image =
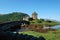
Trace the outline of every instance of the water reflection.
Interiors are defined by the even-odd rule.
[[[60,25],[57,25],[55,26],[50,27],[53,29],[60,29]]]

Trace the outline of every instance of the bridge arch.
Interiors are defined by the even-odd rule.
[[[4,30],[9,31],[7,30],[11,31],[14,31],[18,29],[21,29],[21,25],[24,24],[29,25],[31,23],[28,21],[15,21],[11,22],[8,22],[0,24],[0,28],[2,31],[6,31]]]

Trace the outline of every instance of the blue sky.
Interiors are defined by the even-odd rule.
[[[29,14],[31,17],[31,15],[35,10],[38,14],[38,18],[41,18],[52,19],[60,21],[60,0],[0,0],[0,14],[5,14],[13,12],[23,12]]]

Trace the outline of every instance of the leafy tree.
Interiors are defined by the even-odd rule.
[[[44,19],[40,18],[40,21],[46,21]]]
[[[54,22],[50,20],[47,20],[45,21],[49,23]]]
[[[42,21],[40,20],[36,21],[39,23],[42,23]]]
[[[34,18],[29,18],[29,21],[32,21],[33,19]]]

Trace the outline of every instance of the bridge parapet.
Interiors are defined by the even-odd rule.
[[[14,21],[12,22],[8,22],[0,24],[0,29],[2,30],[6,30],[6,31],[10,29],[14,29],[15,30],[19,28],[20,29],[21,29],[21,25],[24,24],[25,25],[29,25],[31,23],[28,21]]]

